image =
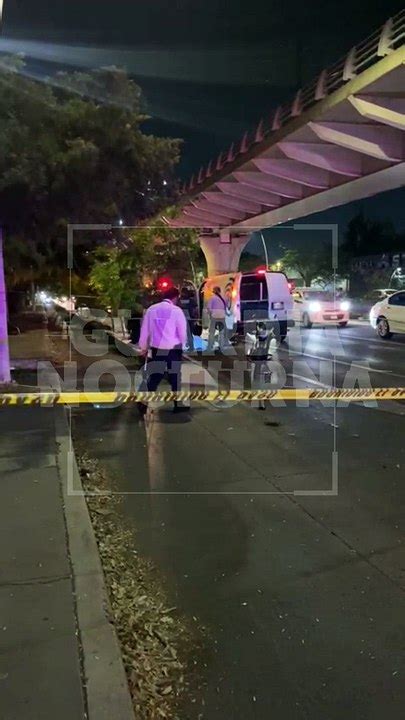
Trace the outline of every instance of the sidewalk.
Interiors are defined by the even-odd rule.
[[[38,361],[51,359],[52,355],[52,349],[49,334],[47,328],[30,330],[19,335],[13,335],[9,336],[10,359],[13,368],[28,370],[36,370]]]
[[[133,714],[116,638],[108,617],[108,605],[96,546],[83,495],[68,497],[66,490],[68,460],[72,472],[78,474],[75,463],[68,451],[70,442],[63,410],[32,407],[0,408],[0,717],[4,720],[101,720],[114,717],[130,720]]]

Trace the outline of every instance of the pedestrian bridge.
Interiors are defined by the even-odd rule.
[[[179,216],[166,221],[172,226],[200,228],[201,243],[207,258],[210,273],[235,269],[247,237],[253,230],[269,227],[404,185],[405,175],[405,9],[362,42],[351,49],[347,55],[325,70],[309,85],[299,90],[290,104],[278,107],[271,116],[263,118],[254,130],[246,133],[238,144],[232,144],[182,187],[179,203]]]

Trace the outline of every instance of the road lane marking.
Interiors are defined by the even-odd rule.
[[[310,354],[305,352],[300,352],[292,350],[285,350],[284,352],[288,354],[292,354],[301,357],[307,357],[319,360],[328,361],[349,367],[352,367],[360,369],[365,370],[371,373],[378,373],[384,375],[388,375],[391,377],[397,377],[405,379],[405,374],[396,373],[390,370],[382,370],[374,368],[369,366],[361,365],[356,362],[347,362],[342,360],[336,359],[338,358],[332,355],[328,357]]]

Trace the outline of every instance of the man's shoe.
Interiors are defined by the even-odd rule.
[[[191,409],[189,407],[182,404],[179,404],[176,400],[174,404],[173,413],[187,412]]]

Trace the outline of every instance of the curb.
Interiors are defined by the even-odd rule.
[[[121,720],[135,720],[133,706],[128,686],[119,644],[111,618],[110,606],[104,579],[104,575],[73,449],[67,412],[63,407],[55,408],[55,423],[57,447],[57,462],[61,481],[67,536],[68,548],[72,570],[78,632],[78,640],[81,645],[81,657],[84,680],[84,690],[87,702],[88,720],[110,720],[114,718]],[[75,492],[70,494],[67,489],[73,485]]]

